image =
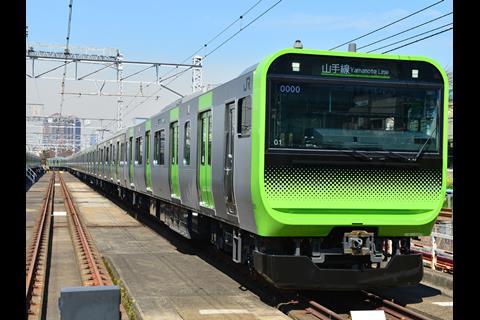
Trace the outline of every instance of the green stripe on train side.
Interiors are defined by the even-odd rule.
[[[198,98],[198,111],[200,112],[212,106],[213,104],[213,92],[211,91],[208,92],[202,95]]]
[[[171,110],[169,114],[170,116],[170,124],[171,122],[170,129],[171,136],[170,161],[170,177],[171,197],[175,198],[180,199],[179,184],[178,159],[178,131],[179,109],[179,105]],[[175,157],[172,156],[172,151],[175,150]]]
[[[347,210],[341,214],[333,210],[329,213],[324,207],[319,214],[313,210],[293,213],[274,210],[275,206],[268,202],[268,197],[265,190],[265,166],[264,159],[266,124],[266,92],[267,72],[269,67],[274,60],[282,55],[291,53],[298,54],[333,56],[377,59],[388,60],[423,61],[431,64],[438,69],[443,78],[444,88],[444,98],[442,183],[439,194],[445,194],[446,188],[447,145],[448,137],[448,116],[448,79],[442,67],[433,60],[423,57],[373,54],[302,49],[284,49],[269,56],[259,63],[253,75],[252,108],[252,126],[251,187],[252,205],[258,234],[262,236],[326,236],[334,226],[347,225],[351,226],[353,222],[358,222],[366,226],[379,226],[379,235],[404,236],[408,233],[415,233],[419,235],[426,235],[430,234],[434,221],[443,203],[443,197],[433,209],[414,214],[382,214],[367,210],[359,214],[351,213]],[[375,209],[379,203],[362,203]],[[334,205],[340,208],[343,204],[339,201]]]
[[[169,114],[170,116],[170,122],[178,121],[179,117],[179,108],[178,106],[176,107],[172,109],[171,109]]]
[[[171,197],[174,198],[180,199],[179,179],[178,164],[178,121],[173,121],[170,126],[171,147],[170,148],[170,177]],[[178,118],[178,111],[177,113],[177,120]]]
[[[209,142],[209,138],[211,142],[211,111],[207,111],[202,113],[201,113],[199,122],[201,127],[200,155],[199,170],[200,196],[200,204],[201,206],[213,209],[214,208],[214,204],[212,192],[212,170],[211,163],[209,163],[209,159],[211,159],[211,152]]]

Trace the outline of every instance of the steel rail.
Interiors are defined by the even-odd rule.
[[[28,317],[32,316],[40,319],[43,302],[45,286],[45,267],[48,254],[48,244],[50,235],[51,223],[50,213],[52,209],[55,177],[55,173],[53,173],[50,179],[43,204],[40,211],[40,215],[35,225],[35,229],[32,235],[32,238],[26,259],[26,296]],[[35,302],[33,300],[34,295],[35,296],[39,297],[39,301]],[[34,289],[40,288],[40,293],[34,293]],[[43,268],[43,272],[39,271]]]
[[[453,210],[450,208],[442,208],[439,214],[440,217],[452,218],[453,214]]]
[[[106,273],[100,271],[97,265],[97,260],[93,253],[89,239],[87,237],[86,232],[80,219],[77,213],[69,192],[67,188],[62,175],[60,175],[60,180],[63,193],[65,200],[66,208],[68,213],[72,220],[73,225],[73,229],[79,241],[80,247],[79,245],[80,254],[88,267],[91,277],[92,278],[88,280],[82,279],[83,285],[88,286],[107,285],[109,284],[105,276],[101,275]]]
[[[430,318],[422,315],[414,311],[404,307],[400,305],[369,292],[361,290],[362,292],[367,298],[367,299],[373,303],[379,303],[380,305],[379,309],[383,310],[387,313],[399,319],[408,320],[433,320]]]
[[[345,318],[325,307],[314,301],[310,300],[308,303],[312,306],[307,308],[304,310],[308,313],[313,315],[318,318],[322,320],[328,320],[332,319],[339,320],[344,320]]]
[[[389,317],[388,319],[392,318],[404,320],[433,320],[430,318],[422,315],[414,311],[393,302],[369,292],[362,290],[361,292],[363,295],[361,299],[374,306],[373,307],[378,310],[383,310]],[[332,319],[339,320],[345,320],[346,318],[325,307],[316,301],[308,300],[309,307],[305,308],[305,312],[321,320],[328,320]]]
[[[86,230],[85,226],[82,222],[80,217],[77,212],[70,193],[62,175],[59,175],[65,201],[65,206],[71,222],[70,224],[70,228],[72,235],[76,235],[78,245],[76,246],[78,257],[80,272],[82,279],[83,286],[113,285],[113,283],[101,260],[97,258],[98,256],[94,245],[90,239]],[[126,319],[128,315],[122,303],[119,309],[121,319]],[[84,277],[84,272],[85,268],[82,264],[88,268],[87,276]]]

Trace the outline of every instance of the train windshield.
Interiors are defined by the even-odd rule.
[[[440,145],[441,130],[436,128],[441,123],[439,116],[441,101],[441,88],[432,88],[408,86],[397,86],[385,84],[365,83],[333,83],[279,80],[270,80],[270,97],[268,117],[269,134],[268,148],[273,149],[311,149],[384,151],[417,152],[425,145],[424,152],[438,152]]]

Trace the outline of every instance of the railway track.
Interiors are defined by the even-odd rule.
[[[440,217],[448,218],[452,218],[453,216],[453,210],[450,208],[442,208],[439,214]]]
[[[369,292],[365,291],[361,291],[358,296],[351,300],[349,304],[352,305],[354,310],[383,310],[387,320],[432,320],[432,318],[427,317],[412,310],[404,307],[389,300]],[[318,301],[309,299],[306,297],[301,297],[297,300],[290,301],[290,304],[296,304],[306,307],[302,310],[296,310],[288,315],[297,320],[309,320],[313,319],[328,320],[347,320],[351,319],[350,315],[345,315],[345,311],[338,313],[325,306]],[[352,296],[345,295],[350,300]]]
[[[64,202],[68,218],[68,226],[72,238],[77,259],[77,263],[83,286],[93,286],[112,285],[113,283],[104,265],[100,255],[96,249],[94,243],[89,234],[76,209],[73,201],[62,174],[54,171],[51,176],[39,217],[35,225],[26,259],[26,291],[28,319],[42,319],[45,315],[46,304],[45,299],[47,287],[46,283],[48,276],[48,266],[47,262],[50,258],[50,250],[52,239],[52,222],[53,206],[55,198],[55,183],[58,179],[62,192]],[[125,319],[126,312],[122,305],[120,306],[121,318]]]
[[[35,225],[30,244],[26,258],[26,290],[27,312],[28,319],[40,319],[44,308],[45,285],[47,274],[47,263],[51,231],[51,214],[53,207],[55,173],[53,173],[50,179],[40,213]]]

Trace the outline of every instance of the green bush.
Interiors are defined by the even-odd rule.
[[[447,184],[446,188],[449,189],[453,189],[453,178],[449,177],[447,177]]]

